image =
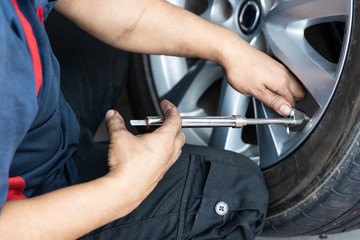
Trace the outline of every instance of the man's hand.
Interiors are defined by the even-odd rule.
[[[112,110],[108,111],[106,117],[106,121],[110,137],[109,156],[108,158],[110,169],[109,175],[116,178],[119,177],[128,181],[129,191],[127,194],[132,194],[134,201],[138,204],[148,196],[166,172],[178,158],[181,153],[181,149],[185,142],[185,134],[180,130],[181,126],[181,119],[178,111],[174,105],[165,100],[160,103],[165,116],[164,124],[153,132],[148,134],[135,136],[128,131],[125,126],[124,121],[120,114]]]
[[[246,43],[239,41],[238,47],[231,48],[221,64],[224,66],[227,76],[228,81],[233,88],[246,95],[254,97],[261,101],[281,115],[285,116],[289,116],[291,112],[291,108],[295,106],[295,102],[303,99],[306,93],[301,85],[289,71],[281,64],[265,54],[257,50]]]
[[[170,102],[164,101],[161,106],[165,114],[165,121],[164,125],[152,133],[139,136],[134,136],[126,130],[122,117],[114,111],[109,111],[107,115],[107,125],[109,130],[111,143],[109,151],[109,157],[110,173],[103,177],[92,181],[68,187],[33,198],[6,202],[3,206],[0,217],[0,235],[2,239],[75,239],[103,225],[126,215],[136,208],[153,189],[168,169],[178,158],[185,140],[184,134],[180,131],[181,121],[178,111]]]

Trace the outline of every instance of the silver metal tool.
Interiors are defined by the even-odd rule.
[[[226,116],[199,116],[195,117],[191,116],[182,116],[182,127],[185,128],[208,127],[230,127],[239,128],[243,127],[247,125],[263,125],[272,124],[285,125],[289,127],[293,126],[300,125],[306,121],[311,120],[304,113],[293,108],[291,114],[289,118],[277,118],[269,119],[265,118],[261,119],[251,118],[247,118],[240,115]],[[142,120],[131,120],[130,123],[133,126],[140,126],[153,127],[162,126],[165,117],[159,116],[149,116]]]

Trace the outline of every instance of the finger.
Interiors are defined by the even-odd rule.
[[[295,75],[287,68],[286,67],[286,72],[287,74],[284,79],[285,79],[288,84],[287,85],[291,93],[292,97],[295,101],[299,101],[305,98],[306,94],[306,92],[301,83]]]
[[[305,98],[306,96],[306,92],[304,88],[300,82],[295,76],[294,79],[290,80],[289,86],[290,84],[290,90],[292,93],[294,97],[295,101],[299,101]]]
[[[160,104],[160,106],[164,114],[165,119],[162,126],[155,131],[166,131],[170,133],[175,137],[180,129],[182,125],[182,121],[178,110],[173,104],[166,100],[163,100]]]
[[[280,95],[275,93],[272,90],[266,89],[264,90],[263,90],[261,94],[258,95],[258,99],[274,110],[281,115],[285,116],[289,116],[291,114],[292,108],[291,103],[290,105],[289,101]]]
[[[293,75],[283,67],[283,71],[276,82],[271,81],[270,83],[265,83],[265,87],[269,90],[275,94],[279,95],[287,101],[290,106],[294,106],[295,104],[295,99],[290,87],[290,82],[294,82],[296,81]],[[270,105],[271,103],[272,102],[267,103]]]
[[[120,114],[117,111],[113,110],[109,110],[106,114],[105,120],[106,124],[109,133],[110,139],[113,134],[114,133],[122,130],[126,130],[126,128],[124,120]]]
[[[275,106],[277,105],[276,102],[282,100],[280,99],[284,99],[288,104],[290,106],[294,107],[295,105],[295,100],[292,92],[291,91],[289,86],[287,86],[283,85],[277,89],[273,89],[269,88],[267,89],[274,94],[272,99],[271,100],[270,104],[271,106]],[[278,97],[279,95],[280,97],[280,98]]]

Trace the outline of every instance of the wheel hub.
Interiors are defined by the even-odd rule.
[[[256,1],[252,0],[248,0],[248,1],[243,2],[240,8],[238,19],[239,25],[241,30],[245,35],[249,35],[253,33],[259,27],[261,19],[261,9],[260,4]]]

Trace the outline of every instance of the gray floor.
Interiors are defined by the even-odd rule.
[[[318,236],[306,236],[286,238],[259,237],[255,240],[317,240],[321,239],[334,240],[360,240],[360,230],[353,231],[339,234],[328,235],[321,238]],[[127,125],[129,131],[136,134],[136,129],[132,128],[129,124],[129,122],[132,118],[131,109],[128,100],[127,95],[125,90],[118,103],[118,107],[116,109],[123,117]],[[95,136],[95,140],[98,141],[108,140],[108,136],[104,121],[99,128]]]
[[[360,233],[359,229],[354,231],[337,234],[321,236],[323,237],[321,238],[318,236],[303,236],[299,237],[283,238],[262,237],[255,238],[257,239],[255,240],[317,240],[321,239],[332,240],[359,240],[360,238]]]

